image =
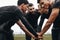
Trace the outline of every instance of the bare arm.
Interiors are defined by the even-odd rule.
[[[54,21],[59,14],[59,8],[55,8],[51,10],[53,11],[52,12],[50,16],[43,29],[40,33],[40,35],[42,35],[48,30],[50,26]]]
[[[34,35],[28,31],[21,21],[20,19],[17,23],[24,32],[28,35],[32,37],[34,37]]]

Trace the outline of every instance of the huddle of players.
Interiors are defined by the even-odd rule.
[[[60,23],[60,13],[59,15],[60,11],[59,8],[60,10],[60,1],[58,0],[53,1],[55,2],[50,2],[50,0],[45,0],[47,1],[43,0],[37,0],[39,4],[38,7],[39,8],[35,10],[33,6],[33,4],[29,4],[27,0],[18,0],[17,5],[19,6],[8,6],[0,7],[0,40],[14,40],[13,35],[12,36],[13,30],[12,32],[11,28],[16,22],[22,30],[26,33],[26,40],[31,40],[31,36],[32,37],[36,40],[43,39],[43,35],[49,28],[52,23],[53,23],[52,34],[52,40],[60,40],[60,31],[59,33],[60,27],[59,28],[60,24],[59,26]],[[48,18],[48,20],[45,25],[43,29],[41,29],[42,27],[43,22],[45,18]],[[39,25],[37,24],[38,20],[38,19],[41,14],[41,19]],[[27,14],[26,11],[26,10],[28,10]],[[29,35],[29,36],[28,37],[28,35]]]

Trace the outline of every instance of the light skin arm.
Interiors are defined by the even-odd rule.
[[[21,21],[20,19],[18,22],[17,20],[17,23],[22,30],[28,35],[34,38],[34,35],[28,31]]]
[[[56,18],[59,14],[59,8],[53,8],[50,16],[43,29],[40,33],[40,37],[41,36],[49,29],[51,25],[55,20]]]

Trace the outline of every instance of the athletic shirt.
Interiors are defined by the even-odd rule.
[[[1,7],[0,10],[0,30],[8,30],[6,31],[10,30],[11,26],[12,26],[21,18],[20,15],[21,17],[20,13],[21,13],[19,9],[15,6],[4,6],[6,7]]]
[[[26,14],[26,18],[30,24],[31,24],[33,28],[36,28],[37,26],[37,22],[40,15],[40,12],[39,14],[36,10],[34,13],[30,13],[30,12]]]
[[[60,12],[59,10],[59,15],[57,17],[54,22],[53,28],[59,28],[60,30]],[[60,8],[60,1],[56,2],[53,6],[53,8]]]

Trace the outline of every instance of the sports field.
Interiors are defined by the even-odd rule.
[[[14,40],[25,40],[25,35],[21,34],[17,34],[19,35],[14,35]],[[44,36],[44,40],[51,40],[51,35],[49,34],[45,35]],[[32,40],[33,40],[33,39],[32,38]]]

